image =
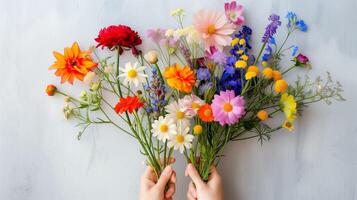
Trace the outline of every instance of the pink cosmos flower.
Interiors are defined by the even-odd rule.
[[[201,10],[194,15],[194,26],[202,40],[204,41],[206,49],[208,49],[212,46],[214,46],[221,50],[225,46],[229,46],[232,39],[229,35],[234,32],[234,25],[228,22],[228,20],[224,17],[223,13],[215,11],[211,11]]]
[[[225,14],[228,20],[237,26],[238,26],[242,25],[245,21],[243,14],[244,9],[242,5],[237,4],[236,1],[232,1],[231,3],[225,3],[224,7],[225,9]]]
[[[235,94],[233,90],[228,90],[226,91],[221,91],[219,95],[215,95],[211,105],[215,121],[219,122],[222,126],[226,124],[231,125],[239,121],[240,118],[245,114],[245,110],[244,106],[245,102],[244,97],[240,96],[235,96]]]
[[[154,42],[158,42],[165,37],[165,32],[166,30],[165,29],[161,29],[157,28],[159,29],[148,29],[146,35],[147,33],[147,37],[148,37],[154,41]]]

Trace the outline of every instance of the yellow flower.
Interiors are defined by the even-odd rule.
[[[172,16],[179,16],[183,14],[184,12],[185,11],[181,8],[177,8],[173,10],[170,12],[171,17]]]
[[[198,124],[194,126],[193,129],[193,133],[196,135],[200,135],[202,133],[203,129],[204,128],[200,125]]]
[[[260,70],[259,69],[258,67],[254,66],[249,66],[247,71],[250,72],[255,72],[256,74],[257,75],[258,75]]]
[[[295,100],[294,96],[290,95],[286,93],[284,93],[281,97],[280,101],[280,105],[281,109],[284,113],[286,117],[286,118],[289,122],[293,122],[295,120],[296,116],[297,109],[296,111],[297,104]]]
[[[240,58],[245,61],[247,61],[249,59],[247,55],[242,55]]]
[[[256,72],[252,71],[248,71],[245,75],[245,79],[248,80],[249,80],[257,76]]]
[[[235,46],[237,43],[238,45],[239,39],[240,38],[236,38],[232,40],[231,45],[231,46]]]
[[[237,54],[241,55],[245,52],[243,50],[239,50],[238,49]]]
[[[269,68],[265,68],[263,71],[263,75],[266,79],[270,79],[273,78],[273,70],[272,69],[268,67]]]
[[[242,68],[243,69],[247,67],[247,62],[242,60],[238,60],[237,62],[236,60],[235,67],[238,68]]]
[[[274,90],[278,93],[283,93],[287,90],[288,86],[287,82],[285,80],[281,79],[281,80],[276,81],[274,86]]]
[[[246,43],[245,39],[240,39],[239,42],[240,45],[244,45]]]
[[[294,126],[293,126],[292,122],[291,122],[287,120],[285,121],[284,122],[282,126],[284,128],[288,129],[289,131],[293,131],[294,130]]]
[[[263,61],[262,64],[263,67],[267,67],[268,65],[269,64],[265,61]]]

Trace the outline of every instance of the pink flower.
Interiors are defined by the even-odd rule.
[[[154,42],[158,42],[162,39],[165,38],[165,30],[163,29],[148,29],[147,32],[147,37],[148,37],[154,41]]]
[[[232,39],[229,35],[234,32],[234,25],[228,22],[228,20],[224,17],[223,13],[215,11],[211,11],[201,10],[194,15],[194,24],[195,28],[205,44],[205,48],[208,49],[212,46],[214,46],[221,50],[225,46],[229,46]]]
[[[235,96],[235,94],[233,90],[229,90],[227,91],[222,91],[221,90],[220,95],[215,95],[211,105],[215,121],[219,122],[222,126],[226,124],[231,125],[239,121],[240,118],[245,114],[245,110],[244,106],[245,102],[244,98],[241,96]]]
[[[242,5],[237,4],[236,1],[232,1],[231,3],[225,3],[224,8],[225,6],[225,14],[228,20],[234,24],[238,26],[242,25],[244,23],[245,19],[243,15],[243,13],[244,9]]]
[[[185,112],[186,112],[188,116],[192,117],[196,115],[197,113],[197,112],[204,103],[204,101],[200,99],[200,98],[195,95],[191,94],[192,95],[186,95],[184,98],[180,99],[179,103],[185,108]]]

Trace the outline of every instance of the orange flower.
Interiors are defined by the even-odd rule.
[[[98,64],[94,62],[90,56],[91,51],[81,51],[79,47],[77,42],[74,42],[71,48],[67,47],[64,50],[64,55],[55,51],[53,53],[56,59],[57,59],[53,65],[51,65],[49,69],[56,69],[55,75],[61,77],[61,84],[67,81],[71,84],[73,84],[75,78],[76,78],[82,81],[88,72],[93,70]]]
[[[257,113],[257,117],[262,121],[266,120],[268,117],[269,116],[267,111],[263,110],[261,110]]]
[[[181,69],[179,64],[175,64],[171,66],[165,68],[164,76],[167,80],[168,85],[171,87],[176,89],[187,93],[191,92],[196,80],[194,73],[189,66],[186,66],[182,68]]]
[[[278,93],[283,93],[287,90],[288,86],[288,84],[285,80],[281,79],[281,80],[276,81],[274,86],[274,90]]]
[[[268,67],[269,68],[265,68],[263,71],[263,75],[266,79],[270,79],[273,78],[273,70],[272,69]]]
[[[119,102],[117,104],[114,109],[117,113],[121,113],[126,112],[133,113],[133,111],[138,109],[144,105],[144,103],[140,101],[140,99],[136,96],[128,96],[125,98],[120,98]]]
[[[275,81],[277,81],[281,79],[282,79],[282,75],[279,71],[275,70],[273,72],[273,77]]]
[[[260,70],[259,69],[258,67],[254,66],[249,66],[247,71],[250,72],[255,72],[256,74],[257,75],[258,75]]]
[[[208,104],[204,104],[203,107],[202,105],[198,111],[198,115],[201,120],[205,122],[210,122],[214,120],[214,118],[211,106]]]
[[[48,96],[52,96],[56,93],[57,89],[56,86],[52,85],[53,84],[49,84],[48,86],[47,84],[46,91],[46,92]]]

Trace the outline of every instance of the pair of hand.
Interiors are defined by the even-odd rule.
[[[149,166],[146,171],[142,177],[141,182],[140,200],[172,200],[176,189],[175,187],[176,181],[176,174],[171,165],[168,165],[163,171],[159,179],[157,180],[154,170]],[[207,183],[204,182],[195,168],[191,163],[186,167],[185,176],[189,176],[192,181],[189,185],[187,195],[188,200],[223,200],[223,186],[222,179],[218,173],[215,167],[212,167],[209,179]],[[167,184],[168,188],[165,188]]]

